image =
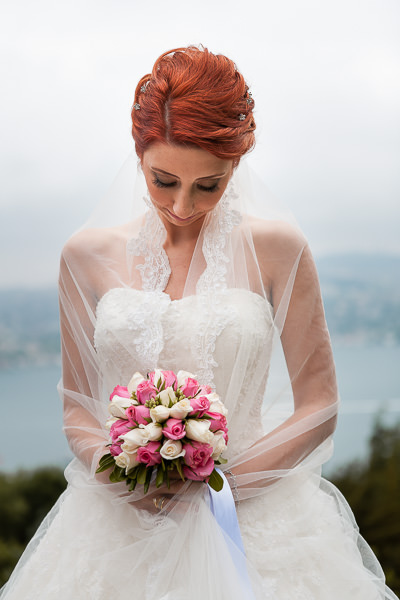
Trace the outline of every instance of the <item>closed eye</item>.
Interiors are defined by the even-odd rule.
[[[155,177],[152,181],[154,185],[161,188],[172,187],[177,183],[175,181],[171,182],[164,182],[157,177]]]
[[[177,182],[175,181],[169,182],[165,182],[160,179],[157,175],[155,175],[153,180],[152,181],[154,185],[160,188],[167,188],[175,186]],[[199,183],[197,185],[198,189],[202,191],[211,193],[217,190],[218,188],[218,182],[215,182],[214,184],[210,186],[206,186]]]
[[[200,184],[198,184],[198,188],[203,191],[209,192],[213,192],[217,190],[218,188],[218,182],[217,182],[211,186],[204,186]]]

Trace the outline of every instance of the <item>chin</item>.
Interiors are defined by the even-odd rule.
[[[190,217],[186,219],[182,219],[167,209],[162,210],[164,211],[160,211],[169,222],[175,225],[181,226],[185,226],[193,223],[205,217],[206,213],[199,213]]]

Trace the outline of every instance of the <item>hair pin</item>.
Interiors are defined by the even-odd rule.
[[[133,109],[136,110],[140,110],[141,106],[140,108],[140,104],[136,103],[133,105]]]

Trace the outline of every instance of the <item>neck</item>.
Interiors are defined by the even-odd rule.
[[[177,246],[181,244],[195,244],[198,238],[204,222],[205,215],[189,225],[185,226],[177,226],[169,222],[163,215],[159,214],[159,216],[166,230],[166,241],[164,245],[166,247],[170,247]]]

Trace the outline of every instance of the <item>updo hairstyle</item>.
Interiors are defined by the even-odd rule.
[[[255,122],[253,116],[254,102],[244,79],[232,61],[223,55],[215,55],[202,47],[189,46],[185,48],[178,48],[162,54],[155,63],[151,74],[144,75],[137,85],[132,113],[132,132],[138,157],[142,159],[144,151],[153,143],[160,142],[197,146],[222,159],[233,159],[235,165],[255,144]]]

